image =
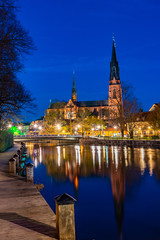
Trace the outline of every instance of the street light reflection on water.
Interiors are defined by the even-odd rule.
[[[121,236],[126,235],[125,239],[158,239],[159,227],[158,220],[160,213],[159,207],[160,195],[160,149],[142,148],[131,148],[126,146],[122,147],[114,146],[85,146],[81,145],[55,146],[55,144],[37,144],[28,143],[26,145],[28,149],[28,154],[35,166],[34,172],[35,176],[35,182],[44,184],[44,189],[40,191],[53,210],[55,210],[55,206],[53,200],[55,196],[64,192],[68,193],[77,199],[75,208],[76,226],[77,240],[92,239],[100,240],[107,239],[120,239]],[[151,230],[154,226],[154,238],[150,238]],[[146,228],[148,222],[149,218],[151,228]]]

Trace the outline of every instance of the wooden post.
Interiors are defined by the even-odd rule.
[[[9,161],[9,173],[17,174],[16,173],[16,160],[13,158],[12,157]]]
[[[26,165],[26,181],[29,182],[33,182],[33,164],[29,163]]]
[[[56,206],[56,227],[57,233],[59,237],[59,240],[74,240],[76,239],[75,234],[75,228],[74,209],[74,203],[76,200],[69,195],[65,193],[61,195],[60,195],[55,198]]]

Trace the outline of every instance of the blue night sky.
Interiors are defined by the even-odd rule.
[[[140,101],[145,112],[151,107],[153,103],[160,101],[159,95],[160,81],[159,71],[160,69],[160,48],[159,44],[160,40],[160,0],[135,0],[131,1],[127,0],[45,0],[19,0],[18,4],[21,9],[19,13],[19,18],[25,29],[29,30],[37,48],[32,55],[26,57],[24,72],[19,74],[20,78],[36,99],[37,108],[34,115],[24,113],[26,120],[34,120],[44,115],[44,111],[48,108],[50,99],[67,100],[71,97],[73,70],[75,70],[76,83],[78,100],[99,100],[106,99],[108,95],[108,90],[110,66],[112,47],[112,35],[115,34],[117,56],[119,63],[121,81],[129,82],[134,88],[134,94]]]

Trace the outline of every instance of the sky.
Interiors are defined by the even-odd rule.
[[[18,0],[19,9],[18,18],[25,29],[29,31],[37,48],[32,54],[26,57],[24,71],[19,74],[19,78],[32,93],[37,107],[32,115],[24,111],[25,121],[30,121],[44,116],[44,111],[48,108],[50,99],[64,100],[68,101],[71,97],[73,77],[73,71],[75,71],[75,76],[78,100],[100,100],[107,99],[108,95],[110,64],[112,49],[112,37],[114,32],[116,44],[117,59],[118,59],[120,71],[120,79],[133,87],[133,92],[141,104],[144,111],[148,111],[153,104],[160,101],[159,93],[160,87],[160,48],[159,44],[160,40],[160,0],[67,0]]]

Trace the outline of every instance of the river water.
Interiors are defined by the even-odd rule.
[[[55,213],[55,204],[54,200],[55,196],[66,192],[78,200],[75,205],[76,240],[108,240],[112,239],[143,240],[160,240],[160,149],[152,149],[123,147],[93,146],[74,145],[66,146],[56,146],[50,143],[46,144],[39,144],[27,143],[28,153],[34,164],[34,183],[41,183],[45,186],[40,192]]]

